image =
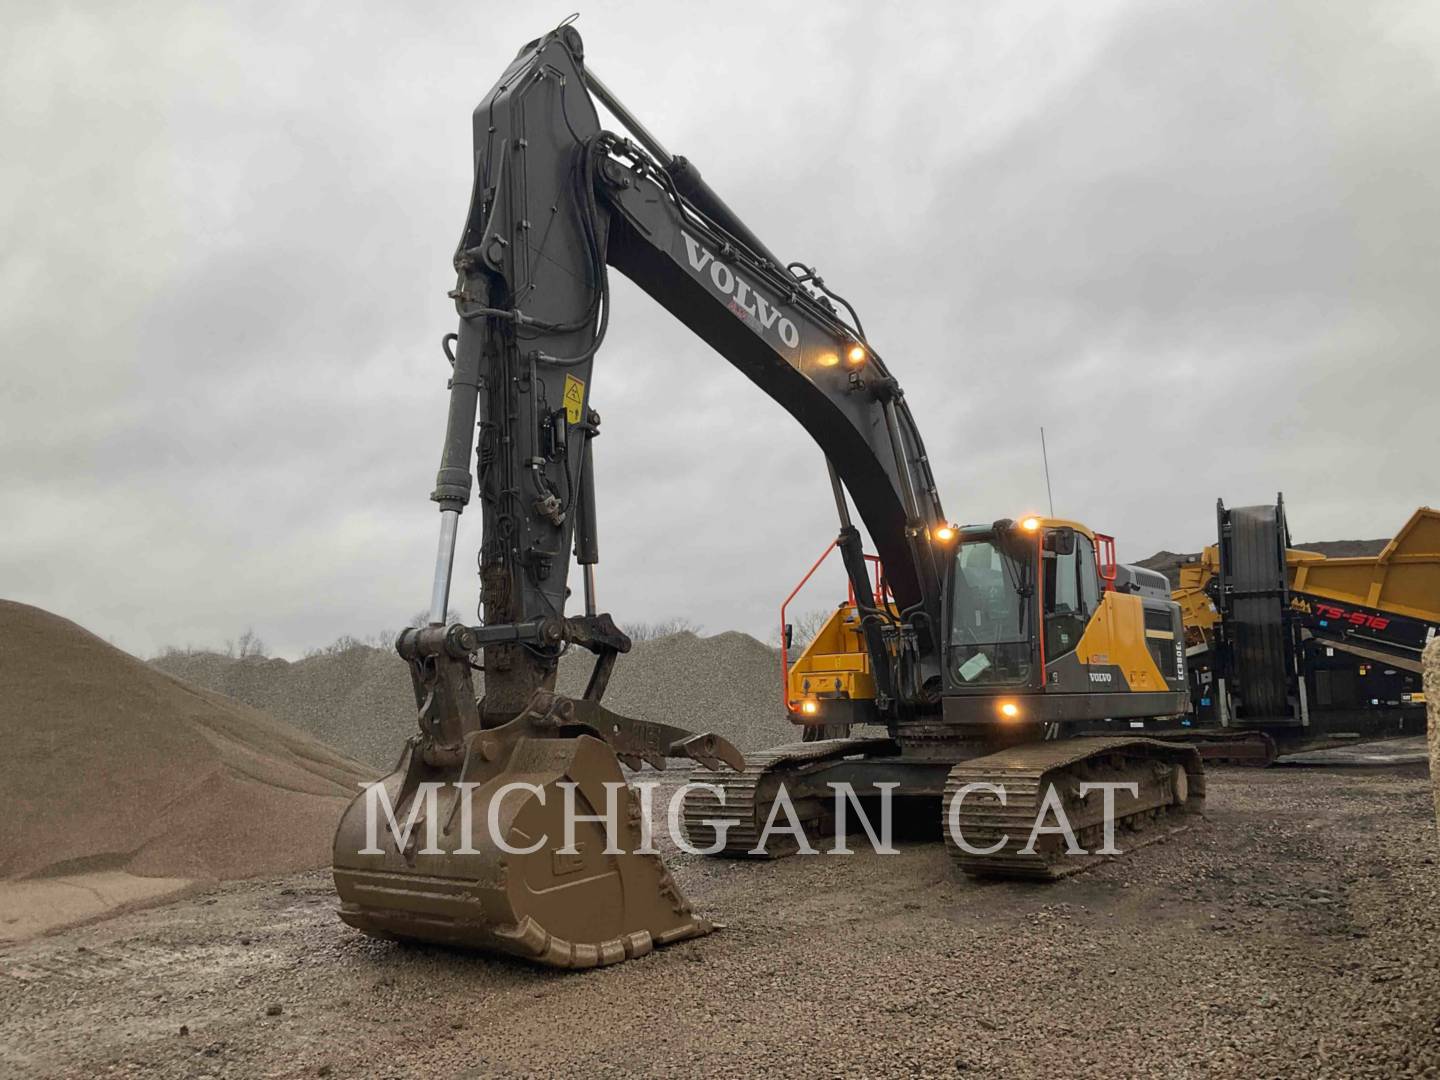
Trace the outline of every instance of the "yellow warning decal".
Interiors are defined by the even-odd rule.
[[[567,375],[565,380],[563,396],[566,415],[568,423],[577,424],[581,422],[585,387],[584,382],[572,375]]]

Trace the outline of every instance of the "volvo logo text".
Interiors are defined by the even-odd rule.
[[[777,308],[699,242],[681,230],[691,268],[699,274],[708,274],[711,284],[724,295],[731,298],[730,308],[739,316],[768,331],[773,331],[787,348],[794,349],[799,347],[799,332],[793,322],[781,314]]]

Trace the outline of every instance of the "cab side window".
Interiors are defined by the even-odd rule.
[[[1087,616],[1096,613],[1100,603],[1100,591],[1097,562],[1093,542],[1087,536],[1076,534],[1076,551],[1080,611]]]
[[[1065,554],[1046,553],[1044,560],[1046,581],[1045,586],[1045,609],[1048,614],[1069,615],[1079,611],[1079,596],[1077,586],[1076,555],[1073,550]]]
[[[1047,535],[1042,551],[1044,601],[1043,608],[1045,614],[1044,641],[1047,659],[1052,660],[1073,650],[1083,633],[1087,615],[1081,608],[1081,596],[1077,566],[1078,535],[1069,529],[1053,531]]]

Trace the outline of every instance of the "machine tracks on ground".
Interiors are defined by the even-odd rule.
[[[1266,731],[1253,729],[1223,728],[1218,730],[1203,730],[1192,729],[1177,733],[1165,732],[1146,733],[1148,737],[1163,741],[1195,746],[1204,760],[1208,764],[1264,768],[1274,764],[1280,753],[1279,745],[1274,737]]]
[[[948,775],[942,806],[942,823],[947,847],[959,868],[974,876],[1051,880],[1085,869],[1108,856],[1097,851],[1104,845],[1105,795],[1101,789],[1080,790],[1082,783],[1136,783],[1136,798],[1117,790],[1114,797],[1115,845],[1121,852],[1139,845],[1131,838],[1137,830],[1150,830],[1141,843],[1157,839],[1184,824],[1180,814],[1197,812],[1205,795],[1205,779],[1199,751],[1193,747],[1158,740],[1123,737],[1084,737],[1025,744],[957,764]],[[1084,854],[1068,854],[1066,837],[1059,833],[1040,835],[1031,846],[1027,843],[1053,786],[1058,795],[1045,814],[1045,825],[1056,826],[1055,804],[1062,808]],[[1004,797],[983,788],[971,788],[956,806],[962,790],[974,784],[987,784],[1003,790]],[[963,850],[956,838],[962,839],[971,850]]]

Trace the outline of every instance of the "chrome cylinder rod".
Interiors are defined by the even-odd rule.
[[[598,610],[597,606],[595,573],[593,564],[583,565],[584,597],[586,616],[595,616]]]
[[[432,625],[446,625],[449,605],[449,594],[460,511],[445,508],[441,512],[441,520],[428,622]]]

